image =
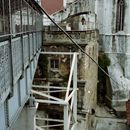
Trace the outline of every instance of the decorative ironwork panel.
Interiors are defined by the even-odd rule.
[[[25,67],[28,63],[29,59],[29,50],[28,52],[29,48],[29,46],[28,42],[29,44],[28,40],[28,36],[26,35],[27,36],[23,36],[23,51],[24,55],[23,53],[24,57],[24,65]]]
[[[39,33],[38,31],[38,50],[41,46],[42,41],[42,37],[40,36],[42,36],[40,31]]]
[[[36,43],[37,45],[36,40],[36,33],[33,33],[33,38],[34,50],[34,54],[36,54]]]
[[[12,60],[13,64],[13,70],[14,82],[16,82],[22,73],[22,50],[21,39],[19,38],[14,38],[16,39],[12,39],[12,58],[13,62]]]
[[[9,51],[10,53],[9,48],[9,42],[7,41],[3,42],[0,44],[0,100],[2,100],[2,94],[3,94],[9,89],[11,80],[10,75],[11,75],[10,72],[10,58]]]
[[[39,49],[41,47],[42,43],[42,32],[40,32],[40,40]]]
[[[32,34],[29,35],[30,41],[30,59],[34,58],[33,57],[33,43]]]
[[[38,51],[39,48],[39,32],[37,32],[36,35],[37,38],[37,42],[36,47]]]
[[[37,33],[35,33],[36,42],[35,45],[36,46],[35,51],[37,51],[37,43],[38,45],[37,40]]]

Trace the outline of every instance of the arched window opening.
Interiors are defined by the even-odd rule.
[[[116,21],[116,32],[121,31],[123,30],[124,26],[124,16],[125,8],[125,4],[124,0],[118,0],[117,4],[117,8]]]
[[[81,20],[82,25],[85,25],[85,18],[83,16]]]

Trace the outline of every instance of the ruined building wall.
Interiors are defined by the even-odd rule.
[[[89,57],[84,54],[81,54],[81,59],[79,59],[79,80],[84,80],[86,81],[84,89],[85,93],[84,98],[83,109],[90,111],[93,107],[94,109],[96,105],[96,94],[97,86],[96,88],[97,84],[97,66]],[[91,56],[96,62],[98,58],[98,44],[96,43],[91,43],[91,44],[86,46],[85,48],[85,52]],[[91,105],[89,107],[88,103],[89,104]],[[90,101],[92,103],[89,103]]]
[[[97,76],[97,65],[85,54],[81,52],[78,48],[74,46],[70,40],[61,32],[55,31],[51,31],[53,32],[46,32],[45,36],[43,37],[45,38],[44,43],[44,51],[63,52],[79,52],[78,59],[78,105],[78,130],[91,130],[90,123],[87,123],[93,118],[89,117],[88,119],[88,115],[91,116],[92,109],[96,110],[95,109],[97,102]],[[69,35],[82,47],[82,49],[96,61],[98,62],[98,47],[97,38],[98,36],[96,31],[94,30],[90,30],[92,31],[68,31]],[[68,81],[66,75],[68,76],[66,72],[69,72],[72,58],[73,57],[69,56],[67,57],[63,55],[62,54],[59,58],[60,63],[59,66],[59,71],[55,72],[55,76],[51,77],[55,77],[55,81],[61,80],[60,84],[61,86],[65,86],[65,84],[64,83]],[[48,80],[51,84],[54,81],[50,76]],[[58,56],[53,56],[49,55],[49,60],[57,57]],[[49,74],[50,72],[50,65],[48,65]]]
[[[97,0],[97,7],[100,7],[96,10],[97,16],[98,25],[97,27],[99,30],[100,35],[102,40],[101,39],[102,45],[102,50],[109,58],[111,62],[111,64],[108,68],[108,71],[111,76],[117,83],[116,83],[111,80],[110,80],[112,87],[112,97],[108,97],[106,98],[110,101],[112,101],[112,107],[116,109],[116,107],[122,108],[122,110],[126,110],[121,106],[125,106],[125,101],[127,101],[129,97],[129,93],[130,87],[129,88],[130,78],[130,69],[129,64],[130,66],[129,53],[128,55],[130,48],[130,35],[129,37],[130,29],[129,30],[130,22],[129,15],[130,7],[130,1],[128,0],[124,0],[124,20],[123,29],[118,31],[116,29],[117,23],[117,6],[118,0],[108,0],[110,1],[104,0]]]
[[[87,13],[86,14],[90,13],[88,14],[93,14],[94,16],[95,12],[94,14],[95,8],[95,0],[81,0],[77,1],[79,0],[74,1],[72,0],[72,2],[67,4],[65,9],[61,11],[54,13],[52,16],[55,21],[60,23],[60,22],[65,20],[69,17],[70,17],[79,13],[85,13],[83,14]]]

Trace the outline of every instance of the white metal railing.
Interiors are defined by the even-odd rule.
[[[41,54],[45,54],[45,55],[49,54],[60,55],[72,55],[73,57],[70,71],[69,78],[68,82],[67,87],[63,87],[49,86],[33,85],[33,88],[52,88],[56,90],[51,91],[50,89],[49,93],[50,93],[54,91],[56,92],[57,91],[62,90],[66,92],[64,99],[56,98],[58,97],[51,96],[45,91],[40,91],[32,90],[32,93],[38,95],[42,96],[44,99],[36,99],[36,101],[40,103],[55,104],[62,105],[64,109],[63,112],[64,112],[63,115],[64,115],[63,118],[65,119],[61,120],[60,121],[61,123],[63,122],[64,124],[60,124],[58,119],[55,119],[55,120],[58,124],[57,124],[54,126],[46,125],[48,126],[37,126],[36,124],[36,128],[40,130],[45,130],[42,128],[46,128],[58,126],[64,126],[64,130],[77,130],[77,53],[71,53],[65,52],[67,53],[61,52],[41,52]],[[38,120],[50,120],[52,119],[39,118],[35,118]],[[71,87],[71,84],[73,80],[73,87]],[[45,100],[45,96],[48,99],[46,100]]]

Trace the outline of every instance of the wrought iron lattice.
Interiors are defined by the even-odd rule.
[[[29,52],[28,54],[29,45],[28,36],[26,35],[27,36],[23,36],[23,49],[24,61],[24,65],[25,67],[28,63],[29,59]]]
[[[12,56],[13,68],[13,72],[14,82],[19,78],[22,73],[22,54],[21,50],[22,50],[21,42],[20,38],[14,38],[16,39],[12,39]]]
[[[32,34],[29,34],[30,42],[30,59],[34,58],[33,57],[33,45]]]
[[[33,33],[33,40],[34,38],[33,43],[33,45],[34,49],[33,47],[34,51],[34,54],[36,54],[36,43],[37,45],[36,38],[36,33]]]
[[[11,79],[10,81],[11,77],[10,79],[10,67],[9,63],[10,65],[9,52],[9,44],[6,40],[6,42],[3,42],[0,47],[0,81],[1,79],[0,86],[0,99],[3,97],[1,97],[3,93],[5,93],[10,86]]]

